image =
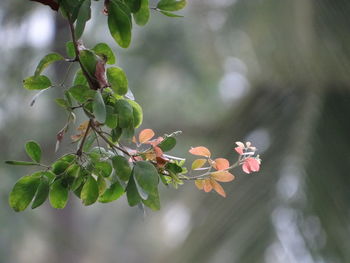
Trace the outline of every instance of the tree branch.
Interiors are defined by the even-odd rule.
[[[52,0],[29,0],[32,1],[42,3],[42,4],[50,6],[51,8],[52,9],[56,11],[58,11],[59,7],[59,4],[56,2]]]

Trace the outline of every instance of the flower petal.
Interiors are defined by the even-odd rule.
[[[239,141],[238,141],[236,142],[235,142],[237,146],[241,148],[245,148],[245,147],[244,143],[243,143]]]
[[[197,155],[206,157],[210,157],[211,155],[210,151],[205,147],[201,146],[197,147],[195,147],[190,149],[189,152],[194,155]]]
[[[216,170],[221,170],[228,169],[230,164],[228,160],[224,158],[218,158],[216,159],[215,160],[213,166]]]
[[[217,181],[222,182],[229,182],[234,180],[235,178],[235,176],[229,172],[227,171],[218,171],[220,172],[215,172],[211,174],[212,178],[213,178]]]
[[[139,135],[139,142],[142,144],[149,141],[149,140],[153,138],[155,134],[153,130],[151,129],[145,129],[141,131]]]
[[[244,152],[244,148],[240,147],[236,147],[234,148],[236,152],[240,155],[242,155]]]

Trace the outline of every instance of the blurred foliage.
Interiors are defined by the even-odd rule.
[[[175,125],[183,130],[183,143],[178,145],[174,152],[182,154],[188,146],[206,143],[214,151],[229,158],[232,152],[225,152],[229,141],[248,139],[256,144],[264,160],[262,172],[256,176],[244,176],[237,174],[237,182],[224,190],[229,194],[226,199],[206,195],[193,190],[194,185],[189,185],[167,196],[162,212],[149,214],[144,218],[136,209],[131,211],[121,202],[115,205],[100,205],[93,210],[81,210],[71,202],[68,208],[69,213],[53,211],[49,208],[38,211],[29,211],[19,216],[7,207],[7,196],[12,184],[21,176],[17,171],[1,165],[2,182],[1,186],[0,221],[4,227],[0,231],[0,261],[13,262],[68,262],[244,262],[349,262],[349,199],[347,167],[349,163],[349,124],[350,105],[349,82],[349,19],[350,3],[346,0],[322,0],[318,1],[292,0],[279,1],[275,0],[229,0],[207,1],[193,0],[184,13],[185,17],[175,22],[153,13],[146,30],[137,32],[130,50],[125,51],[115,48],[118,59],[130,77],[130,86],[145,111],[145,126],[155,127],[159,133],[172,131]],[[54,134],[61,127],[54,109],[46,108],[41,119],[34,119],[32,113],[45,107],[52,94],[44,95],[34,108],[29,108],[30,96],[21,89],[21,79],[32,73],[27,71],[37,60],[38,49],[32,46],[19,32],[21,27],[26,28],[26,16],[42,14],[46,9],[36,9],[33,3],[6,0],[0,2],[1,38],[5,40],[0,49],[3,55],[0,68],[1,110],[1,159],[8,159],[25,153],[20,146],[30,138],[39,138],[47,153],[54,150]],[[97,36],[108,34],[100,25],[87,23],[88,37],[85,41],[92,46]],[[45,126],[41,131],[32,128],[53,118],[52,127]]]

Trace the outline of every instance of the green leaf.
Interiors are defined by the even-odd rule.
[[[121,128],[126,128],[133,127],[134,123],[133,114],[133,109],[131,105],[126,100],[122,99],[118,100],[117,100],[115,104],[115,108],[117,112],[118,116],[118,126]]]
[[[117,67],[112,67],[107,69],[107,77],[113,91],[119,95],[122,96],[126,94],[128,90],[128,82],[127,77],[125,73],[121,68]]]
[[[162,149],[163,152],[167,152],[171,150],[175,147],[176,143],[176,139],[173,137],[167,137],[157,146]]]
[[[29,166],[35,165],[39,165],[38,163],[32,162],[21,161],[9,160],[10,161],[5,161],[6,164],[13,165]]]
[[[125,157],[121,156],[113,156],[112,159],[113,169],[114,167],[117,176],[123,181],[128,181],[130,177],[132,171],[130,165],[128,161]]]
[[[113,142],[117,142],[120,138],[122,134],[122,129],[118,127],[114,129],[112,129],[111,134],[111,138]]]
[[[141,198],[139,195],[133,176],[131,176],[126,189],[127,198],[129,206],[134,206],[141,202],[142,199]]]
[[[68,167],[69,167],[70,163],[66,161],[62,160],[57,160],[59,161],[54,162],[51,167],[53,173],[57,175],[59,175],[65,172]]]
[[[28,90],[42,90],[50,87],[51,86],[51,82],[49,78],[43,75],[38,75],[40,76],[33,76],[26,78],[23,82],[24,88]]]
[[[99,174],[106,178],[110,176],[112,172],[112,167],[110,163],[105,161],[101,161],[99,162],[95,162],[95,171]]]
[[[105,43],[100,43],[96,45],[92,50],[94,50],[97,55],[101,56],[105,56],[107,59],[106,63],[109,64],[114,64],[116,63],[116,59],[114,54],[111,48]]]
[[[85,102],[89,99],[93,99],[95,97],[96,93],[97,92],[93,90],[88,87],[89,86],[83,85],[77,85],[72,87],[68,90],[72,97],[80,103],[84,103]]]
[[[97,121],[101,123],[104,123],[106,119],[106,107],[102,96],[100,92],[96,92],[93,103],[93,112]]]
[[[26,176],[25,176],[19,179],[14,186],[10,194],[9,199],[9,203],[10,207],[14,209],[17,212],[25,210],[30,203],[33,199],[34,196],[40,183],[40,176],[35,174],[32,175]]]
[[[133,15],[135,22],[140,26],[144,26],[148,21],[150,16],[149,1],[150,0],[141,0],[141,6],[139,10]]]
[[[68,41],[67,43],[66,41],[66,52],[68,56],[68,57],[73,58],[77,57],[76,56],[75,48],[73,43],[72,41]]]
[[[114,111],[114,107],[107,105],[106,108],[106,114],[107,112],[105,124],[110,128],[113,129],[117,127],[118,125],[118,116]]]
[[[83,202],[83,204],[87,206],[92,204],[95,203],[99,195],[99,190],[98,185],[95,179],[90,175],[89,175],[81,191],[81,192],[80,196]]]
[[[112,0],[108,6],[108,24],[109,30],[111,34],[114,39],[121,47],[126,48],[130,45],[131,39],[131,30],[132,26],[130,18],[130,10],[125,4],[120,1]]]
[[[81,50],[79,54],[79,58],[82,65],[84,69],[89,76],[90,78],[95,79],[95,77],[96,65],[98,61],[98,57],[97,56],[93,51],[89,50]],[[75,82],[74,85],[76,85]]]
[[[149,162],[145,161],[137,161],[133,169],[133,176],[137,182],[137,183],[145,192],[149,194],[156,189],[159,182],[159,179],[157,170],[154,166],[154,165]]]
[[[162,10],[159,12],[166,16],[176,18],[181,18],[185,16],[175,14],[167,11],[162,11]]]
[[[149,192],[148,199],[146,200],[142,200],[143,203],[148,207],[155,211],[160,210],[160,203],[159,194],[157,188],[155,188],[150,194]]]
[[[132,13],[134,13],[138,11],[140,9],[141,5],[141,0],[129,0],[127,1],[126,2],[126,3]]]
[[[63,180],[61,179],[57,179],[51,186],[51,188],[49,194],[49,200],[52,207],[58,209],[62,209],[66,206],[68,199],[68,194],[69,192],[67,188],[63,185]]]
[[[55,101],[57,105],[63,108],[65,108],[65,109],[70,107],[68,101],[64,99],[60,98],[56,98]]]
[[[42,155],[41,149],[38,143],[34,141],[30,141],[26,143],[25,148],[27,155],[34,161],[38,163],[40,162],[41,158],[41,153]]]
[[[88,136],[83,147],[83,152],[88,152],[91,148],[92,147],[94,142],[96,139],[96,134],[94,133],[92,133],[89,135]]]
[[[31,208],[34,209],[40,206],[45,202],[48,197],[49,193],[49,181],[47,177],[41,177],[40,179],[40,183],[37,189],[34,200],[32,204]]]
[[[86,23],[91,17],[91,0],[83,0],[79,9],[79,12],[78,12],[76,24],[75,31],[76,38],[79,39],[83,33],[85,28]]]
[[[57,61],[64,60],[64,58],[59,54],[55,53],[51,53],[42,58],[37,67],[35,71],[35,72],[34,76],[37,77],[43,72],[43,70],[51,64]]]
[[[100,175],[99,175],[97,179],[97,182],[99,191],[99,195],[103,194],[106,189],[106,182],[104,178]]]
[[[184,8],[186,5],[186,0],[160,0],[157,5],[157,9],[158,8],[165,11],[177,11]]]
[[[84,178],[81,173],[80,175],[79,173],[79,176],[75,178],[71,186],[71,190],[74,191],[75,191],[82,185]],[[80,197],[80,192],[79,195]]]
[[[112,184],[111,185],[98,199],[98,201],[102,203],[106,203],[111,202],[116,200],[124,194],[124,190],[122,186],[121,186],[119,182],[116,182]]]
[[[88,84],[87,80],[84,75],[81,69],[79,69],[76,73],[73,81],[73,85],[76,86],[82,85],[83,86],[87,86],[88,88]]]
[[[133,126],[136,128],[140,127],[143,121],[143,111],[141,106],[136,102],[132,100],[128,99],[127,98],[127,102],[132,106],[133,110],[133,114],[134,124]]]

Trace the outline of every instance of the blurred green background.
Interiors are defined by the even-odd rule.
[[[110,204],[96,204],[91,207],[83,207],[73,195],[63,211],[54,210],[47,204],[39,209],[16,213],[9,208],[7,199],[14,182],[31,170],[4,166],[4,159],[25,159],[23,144],[32,138],[43,145],[47,160],[52,160],[67,149],[76,149],[67,141],[58,154],[54,154],[55,134],[63,127],[66,116],[52,100],[61,92],[53,89],[42,95],[33,107],[28,106],[35,93],[22,89],[22,79],[30,75],[40,58],[49,51],[64,52],[64,44],[68,39],[67,25],[47,7],[25,0],[1,0],[0,5],[0,52],[1,56],[0,73],[0,175],[0,262],[13,263],[88,263],[92,262],[143,263],[153,262],[204,263],[341,263],[350,262],[350,178],[349,174],[350,162],[350,32],[350,2],[346,0],[189,0],[183,19],[171,19],[154,12],[150,22],[145,28],[135,27],[131,49],[123,50],[118,48],[109,35],[99,1],[83,39],[86,46],[91,46],[104,40],[113,46],[118,58],[118,63],[127,73],[132,91],[146,113],[143,128],[152,128],[160,134],[183,130],[180,141],[173,154],[187,157],[190,164],[193,159],[186,153],[190,146],[207,145],[215,156],[223,156],[233,161],[237,157],[233,150],[235,140],[251,140],[258,148],[264,164],[258,174],[245,175],[236,170],[237,180],[223,185],[228,195],[225,200],[214,193],[206,194],[197,190],[192,182],[176,190],[163,188],[161,196],[162,211],[143,214],[136,208],[129,208],[125,198]],[[66,71],[66,65],[59,64],[47,74],[54,76]]]

